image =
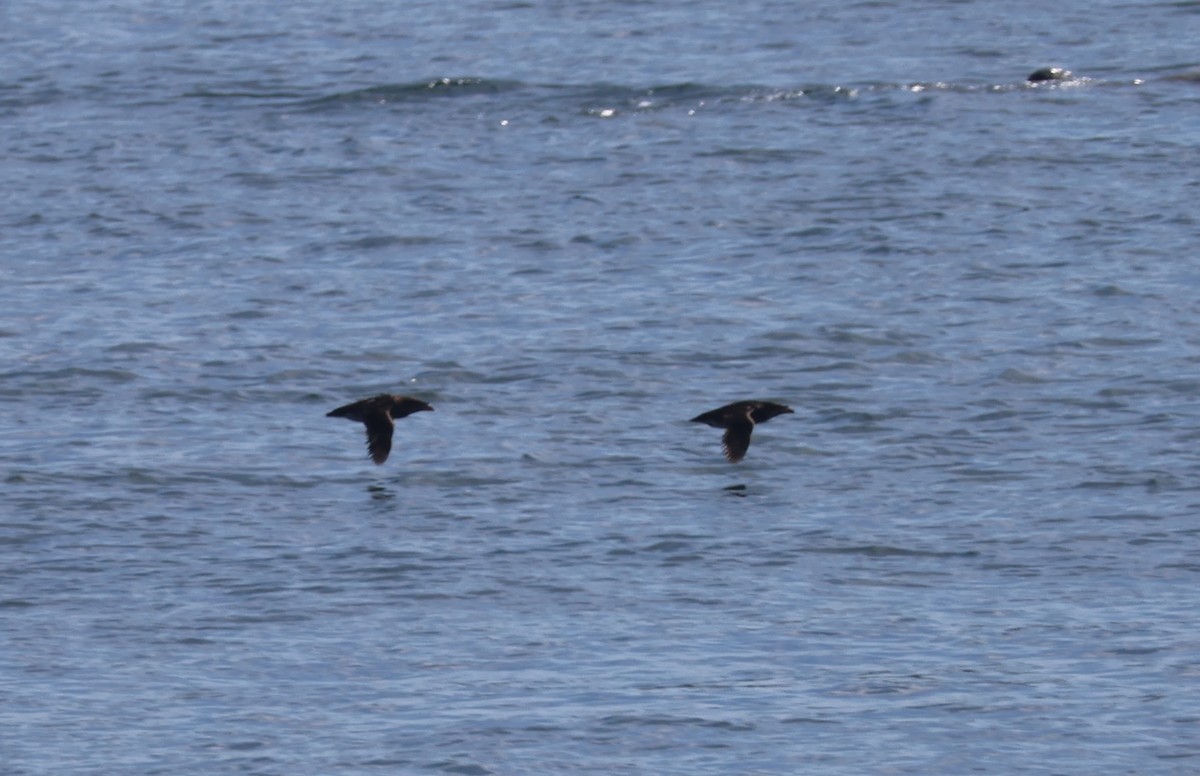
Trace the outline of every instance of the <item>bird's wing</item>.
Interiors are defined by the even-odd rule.
[[[385,462],[391,450],[394,425],[387,411],[371,412],[363,419],[366,429],[368,449],[372,459],[377,465]]]
[[[748,417],[731,419],[722,438],[723,451],[727,460],[733,464],[743,459],[748,449],[754,424]]]
[[[355,421],[363,421],[362,414],[364,401],[358,401],[337,408],[327,413],[326,417],[343,417]]]
[[[727,408],[723,407],[699,415],[691,419],[690,422],[696,422],[703,423],[710,426],[720,428],[725,426],[725,415]]]
[[[751,419],[756,423],[762,423],[782,414],[793,413],[793,411],[790,407],[772,402],[760,402],[751,410],[750,415]]]

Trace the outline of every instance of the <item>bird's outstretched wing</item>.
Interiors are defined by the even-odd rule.
[[[750,445],[751,435],[755,423],[748,417],[730,419],[722,439],[722,446],[725,457],[731,463],[739,462],[745,455]]]
[[[366,429],[368,449],[371,457],[375,464],[383,464],[387,459],[391,449],[394,426],[391,418],[386,411],[375,411],[367,414],[363,419]]]

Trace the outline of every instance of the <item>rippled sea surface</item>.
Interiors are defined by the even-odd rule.
[[[1194,774],[1200,767],[1200,166],[1200,7],[1198,3],[719,2],[195,3],[131,2],[0,5],[0,170],[0,771],[7,776],[91,774]],[[399,421],[392,458],[378,468],[366,458],[362,426],[323,416],[333,407],[383,391],[419,396],[437,409]],[[797,410],[759,427],[744,463],[722,460],[719,431],[687,420],[726,402],[753,397],[785,402]],[[1073,69],[1075,79],[1030,86],[1024,76],[1048,64]]]

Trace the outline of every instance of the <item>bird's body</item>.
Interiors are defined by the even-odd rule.
[[[690,420],[726,430],[721,440],[725,458],[733,464],[743,459],[748,449],[753,429],[756,424],[765,422],[778,415],[795,412],[790,408],[782,404],[766,401],[738,401],[700,415]]]
[[[1036,70],[1027,77],[1027,82],[1032,83],[1036,83],[1050,81],[1062,81],[1069,80],[1073,77],[1071,72],[1060,67],[1046,67]]]
[[[372,459],[377,465],[385,462],[391,449],[394,426],[394,421],[420,411],[433,411],[433,407],[420,400],[405,396],[382,394],[337,408],[327,413],[327,417],[340,417],[365,424],[368,450]]]

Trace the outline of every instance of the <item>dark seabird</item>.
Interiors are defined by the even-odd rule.
[[[726,429],[722,441],[723,452],[728,461],[735,463],[743,459],[748,449],[753,429],[756,424],[765,422],[779,415],[794,412],[791,408],[781,404],[765,401],[739,401],[702,414],[692,419],[691,422],[700,422],[712,427]]]
[[[1030,74],[1027,78],[1028,82],[1033,83],[1049,81],[1068,80],[1072,78],[1072,73],[1064,68],[1058,67],[1045,67],[1037,70]]]
[[[355,422],[362,422],[366,428],[368,450],[376,465],[385,463],[391,449],[394,426],[394,420],[402,418],[419,411],[433,411],[433,407],[418,399],[397,395],[382,394],[340,407],[327,413],[327,417],[342,417]]]

